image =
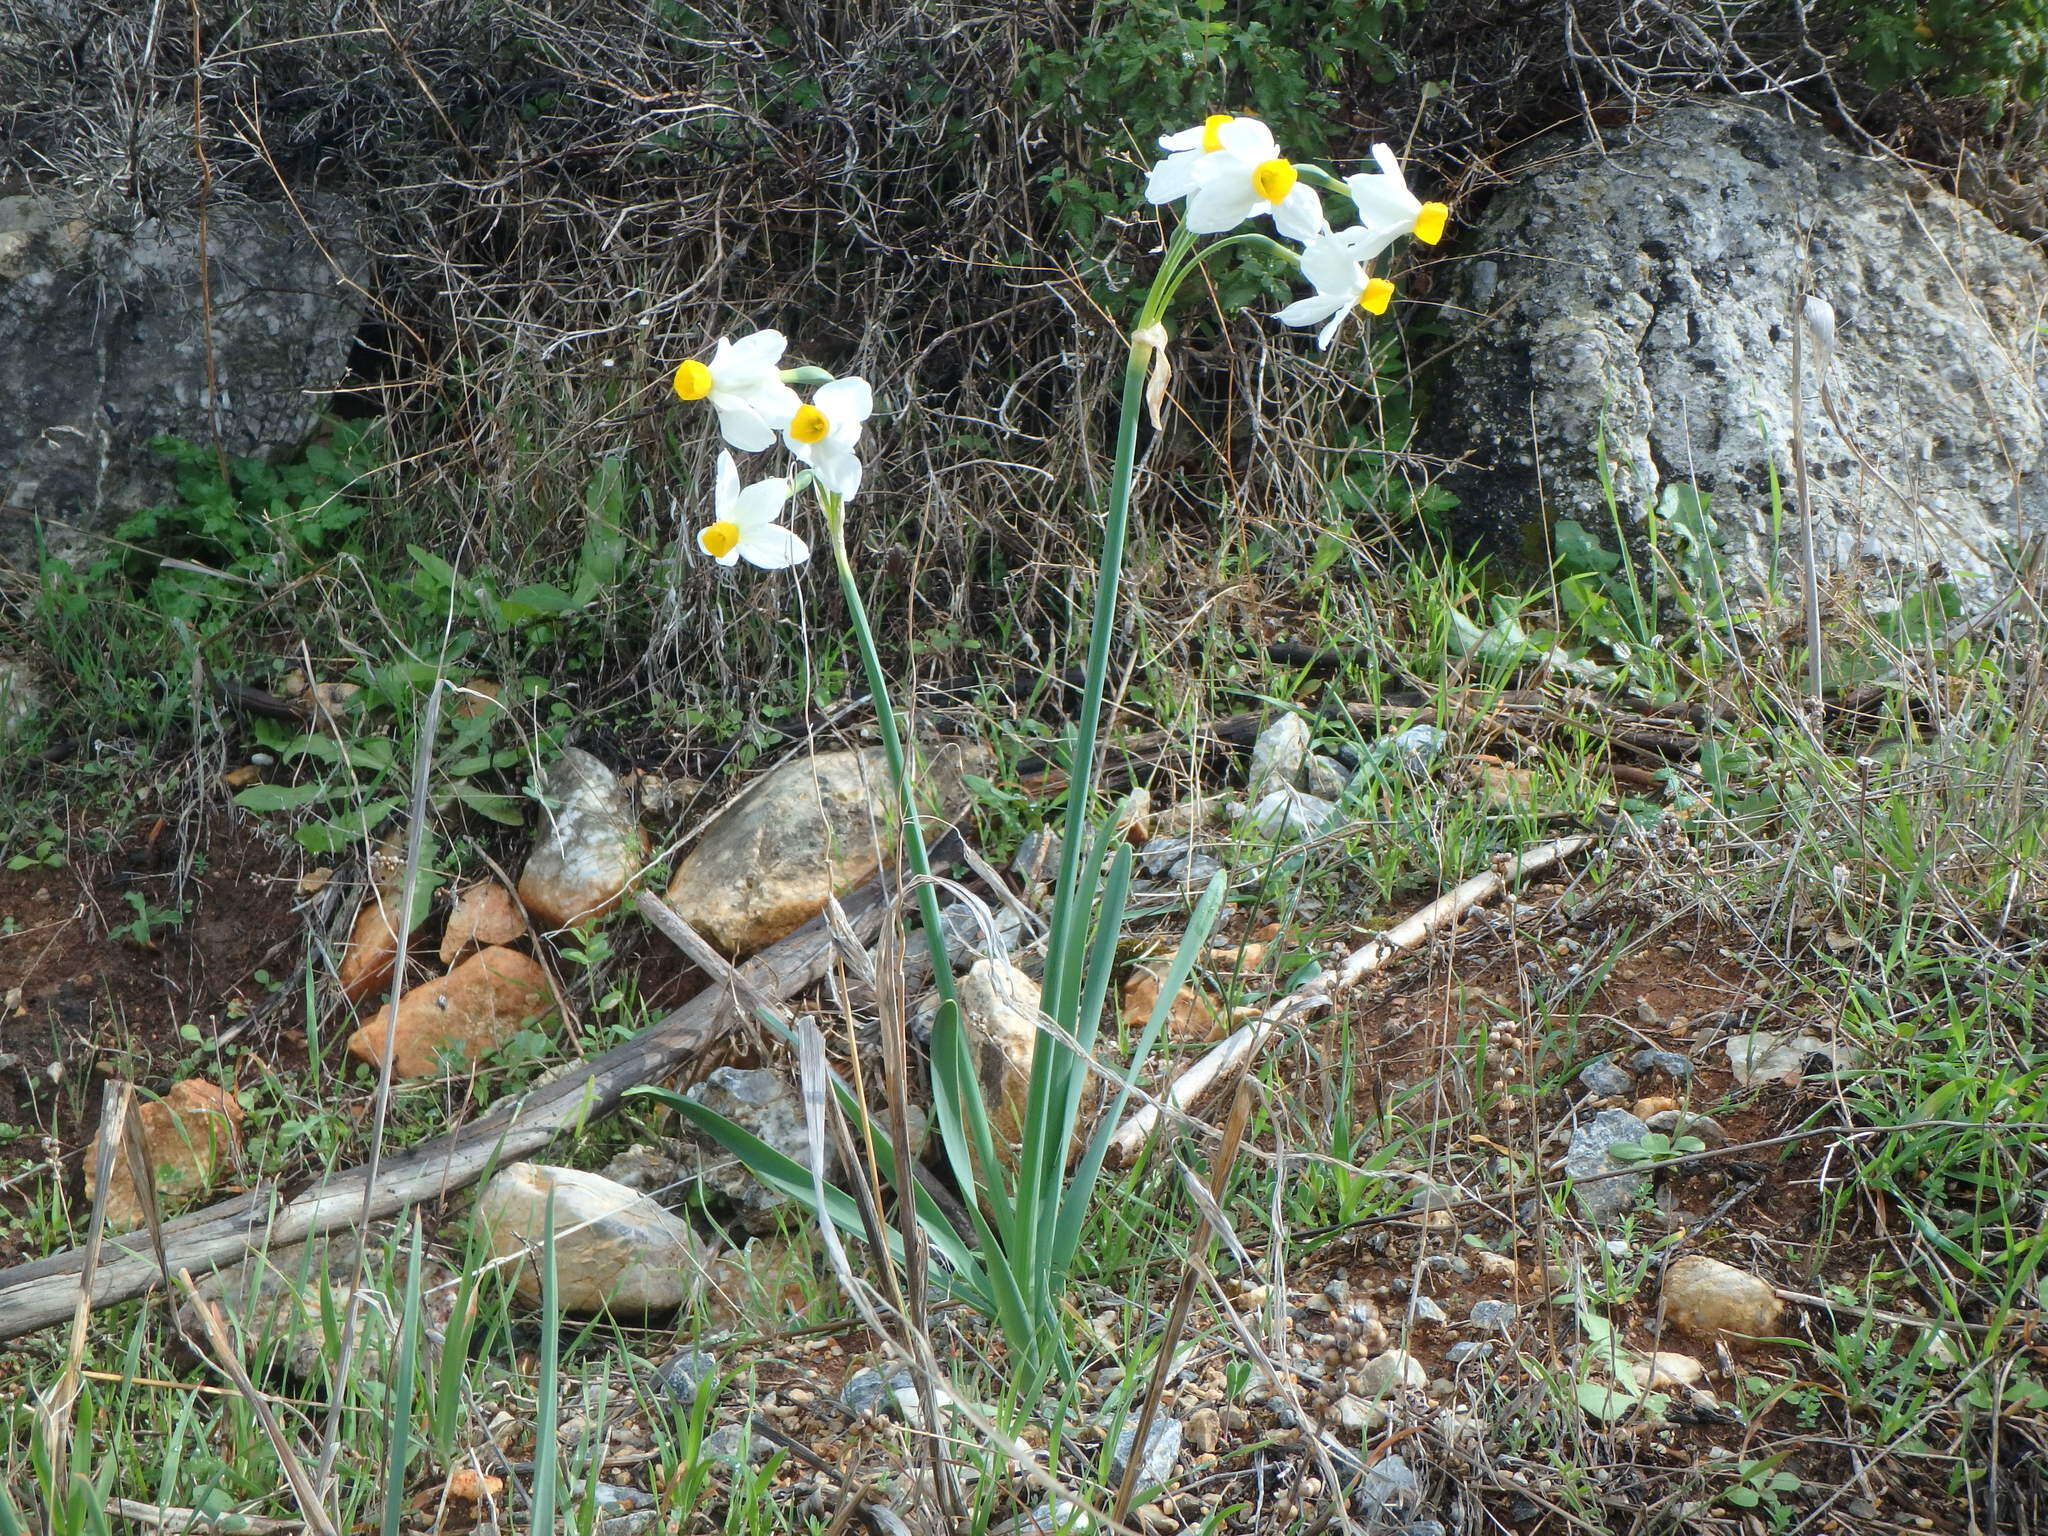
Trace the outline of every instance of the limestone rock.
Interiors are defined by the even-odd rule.
[[[229,455],[260,457],[295,449],[311,434],[323,405],[319,393],[341,381],[360,321],[364,264],[343,205],[303,194],[296,205],[216,198],[209,208],[205,243],[209,281],[202,296],[197,220],[189,207],[110,224],[55,194],[0,197],[0,354],[32,363],[0,375],[0,503],[48,515],[51,544],[60,555],[92,547],[89,534],[108,530],[123,514],[166,500],[175,488],[175,468],[146,445],[158,433],[210,444],[216,432]],[[0,558],[26,563],[33,555],[30,518],[0,519]]]
[[[1137,1488],[1161,1487],[1169,1482],[1178,1462],[1185,1432],[1182,1423],[1171,1415],[1162,1413],[1150,1424],[1143,1452],[1138,1461]],[[1135,1446],[1137,1425],[1129,1421],[1120,1431],[1112,1457],[1108,1486],[1120,1486]]]
[[[608,768],[589,753],[567,747],[541,782],[541,831],[520,877],[519,897],[536,921],[560,928],[593,922],[612,911],[647,859],[648,843],[628,791]]]
[[[1639,1143],[1648,1130],[1641,1120],[1621,1109],[1606,1109],[1576,1128],[1566,1153],[1565,1172],[1571,1179],[1584,1180],[1630,1166],[1612,1157],[1609,1149],[1616,1144]],[[1572,1193],[1579,1210],[1590,1221],[1603,1224],[1617,1219],[1631,1209],[1651,1180],[1646,1172],[1627,1176],[1616,1176],[1574,1186]]]
[[[669,905],[722,950],[739,957],[780,939],[817,915],[830,895],[844,892],[874,874],[896,821],[894,791],[883,752],[878,748],[796,758],[767,775],[711,827],[679,866],[666,894]],[[950,742],[925,754],[919,785],[920,801],[943,821],[966,802],[963,774],[986,772],[991,760],[985,751]],[[927,840],[935,829],[927,819]]]
[[[1246,798],[1255,801],[1274,791],[1301,787],[1312,735],[1307,722],[1298,714],[1287,712],[1278,716],[1260,732],[1253,745],[1247,780]]]
[[[1671,1262],[1664,1271],[1661,1292],[1663,1315],[1666,1323],[1705,1341],[1723,1337],[1764,1337],[1775,1333],[1784,1308],[1769,1283],[1757,1275],[1703,1255],[1690,1253]]]
[[[1248,812],[1246,822],[1253,830],[1276,840],[1302,840],[1315,836],[1330,826],[1337,816],[1337,807],[1329,801],[1301,790],[1283,787],[1265,795]]]
[[[161,1099],[140,1103],[137,1110],[145,1160],[150,1170],[161,1213],[165,1215],[210,1188],[238,1147],[244,1111],[231,1092],[205,1079],[188,1079],[173,1085]],[[142,1225],[145,1213],[123,1149],[114,1160],[107,1193],[106,1220],[109,1230],[124,1231]],[[86,1162],[86,1194],[89,1201],[96,1195],[97,1150]],[[102,1138],[113,1128],[102,1127]]]
[[[1748,1087],[1767,1085],[1797,1086],[1806,1074],[1809,1063],[1817,1060],[1825,1065],[1824,1069],[1841,1070],[1859,1064],[1859,1053],[1813,1034],[1797,1031],[1759,1031],[1733,1036],[1723,1044],[1737,1086]]]
[[[35,665],[30,661],[13,657],[0,657],[0,741],[11,740],[41,709],[45,701]]]
[[[1468,534],[1510,555],[1536,556],[1544,543],[1534,510],[1544,506],[1613,544],[1596,458],[1604,437],[1620,513],[1633,528],[1662,503],[1668,539],[1681,485],[1696,484],[1736,582],[1796,553],[1773,547],[1769,469],[1791,497],[1791,298],[1810,254],[1812,289],[1831,302],[1840,324],[1827,389],[1850,440],[1820,406],[1814,350],[1805,346],[1805,424],[1821,559],[1836,569],[1858,558],[1986,571],[1998,543],[2048,519],[2048,381],[2033,329],[2048,291],[2048,265],[2031,245],[1897,166],[1861,156],[1825,133],[1745,101],[1677,103],[1612,133],[1597,151],[1554,140],[1530,148],[1532,171],[1495,197],[1481,223],[1462,239],[1470,258],[1446,314],[1463,315],[1424,444],[1459,467],[1442,483],[1461,503],[1451,517]],[[1901,494],[1886,489],[1853,451],[1858,449]]]
[[[554,1011],[553,997],[544,972],[532,957],[508,948],[492,947],[475,953],[445,976],[410,989],[399,1001],[393,1037],[395,1072],[403,1078],[438,1072],[445,1056],[474,1060],[508,1041],[525,1024],[546,1018]],[[381,1062],[390,1013],[388,1008],[353,1034],[348,1047],[352,1055],[375,1066]]]
[[[803,1103],[796,1086],[775,1070],[739,1067],[719,1067],[684,1092],[687,1098],[724,1117],[772,1148],[804,1166],[810,1166]],[[776,1224],[775,1213],[792,1203],[790,1197],[760,1181],[725,1150],[695,1128],[687,1128],[686,1139],[698,1152],[697,1176],[707,1189],[729,1202],[749,1231],[771,1232]],[[828,1182],[838,1177],[838,1158],[828,1137],[825,1172]]]
[[[1006,960],[982,958],[955,983],[963,1024],[975,1052],[977,1072],[999,1150],[1014,1146],[1020,1137],[1027,1106],[1032,1057],[1035,1050],[1042,999],[1038,983]]]
[[[554,1259],[557,1293],[564,1311],[585,1315],[607,1310],[624,1316],[674,1312],[694,1298],[702,1284],[707,1260],[703,1245],[689,1224],[646,1197],[594,1174],[565,1168],[516,1162],[496,1175],[477,1199],[474,1219],[497,1257],[530,1256],[519,1268],[517,1292],[530,1303],[540,1300],[539,1252],[547,1227],[549,1201],[553,1202]]]
[[[438,955],[443,966],[450,966],[470,950],[509,944],[524,936],[527,930],[524,916],[511,894],[497,880],[484,880],[470,886],[458,895],[445,925]]]

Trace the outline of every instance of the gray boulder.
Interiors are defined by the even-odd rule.
[[[1555,142],[1530,157],[1539,168],[1497,196],[1463,246],[1471,253],[1447,314],[1462,315],[1425,448],[1468,461],[1443,483],[1461,502],[1451,517],[1466,535],[1509,554],[1540,555],[1543,510],[1615,542],[1595,456],[1603,430],[1618,506],[1635,538],[1647,509],[1681,512],[1687,483],[1708,496],[1711,531],[1737,581],[1798,557],[1792,514],[1792,306],[1804,271],[1839,319],[1827,390],[1854,449],[1820,405],[1812,346],[1805,346],[1805,425],[1820,558],[1836,570],[1855,561],[1987,571],[1997,541],[2048,521],[2048,355],[2033,329],[2048,292],[2048,264],[2035,249],[1901,167],[1863,158],[1818,129],[1791,125],[1752,103],[1683,103],[1609,136],[1602,152],[1558,157]],[[1774,534],[1767,470],[1774,464],[1785,493],[1786,525]]]
[[[152,435],[173,434],[201,444],[218,439],[231,456],[265,457],[300,446],[315,427],[321,392],[340,382],[362,317],[363,258],[347,219],[321,201],[302,203],[322,227],[310,235],[292,208],[215,199],[206,222],[207,284],[202,292],[197,221],[184,211],[108,229],[54,194],[0,197],[0,352],[18,364],[0,372],[0,501],[88,531],[105,530],[130,511],[165,500],[175,486],[173,469],[147,446]],[[33,547],[27,518],[0,519],[0,558],[21,560]],[[59,552],[84,547],[79,534],[51,526],[50,542]],[[214,399],[209,400],[208,310]]]

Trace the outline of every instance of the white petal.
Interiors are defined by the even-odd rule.
[[[856,426],[871,414],[873,407],[873,392],[867,381],[857,376],[848,376],[825,384],[816,391],[813,402],[825,415],[836,431],[842,424]]]
[[[1278,157],[1277,144],[1269,128],[1258,119],[1238,117],[1219,127],[1218,140],[1224,150],[1253,166]]]
[[[1359,262],[1371,261],[1391,245],[1407,229],[1403,226],[1383,224],[1355,226],[1332,236],[1348,256]]]
[[[1318,334],[1317,342],[1319,350],[1328,350],[1350,312],[1350,306],[1345,306],[1336,313]]]
[[[1404,174],[1395,154],[1389,146],[1383,143],[1376,143],[1371,150],[1372,157],[1384,175],[1403,192],[1407,191]]]
[[[1420,204],[1397,178],[1371,175],[1355,175],[1345,179],[1346,187],[1356,207],[1361,223],[1374,229],[1405,223],[1410,228],[1420,209]]]
[[[1301,255],[1300,270],[1320,294],[1347,294],[1354,299],[1363,289],[1365,278],[1357,262],[1340,242],[1340,237],[1319,238],[1306,246]]]
[[[1155,204],[1171,202],[1189,194],[1201,183],[1197,168],[1206,157],[1200,150],[1175,154],[1153,166],[1148,176],[1145,192],[1146,200]]]
[[[768,523],[744,529],[734,552],[736,556],[743,556],[751,563],[763,569],[781,569],[801,563],[809,557],[809,549],[804,540],[780,524]]]
[[[732,344],[728,356],[733,362],[748,368],[777,367],[787,347],[787,339],[778,330],[766,329],[751,334]]]
[[[717,517],[722,520],[728,518],[730,509],[740,495],[740,482],[737,464],[730,452],[721,450],[714,487],[714,507]]]
[[[818,445],[816,457],[811,461],[818,480],[825,489],[844,499],[850,499],[859,492],[863,471],[859,457],[843,447],[828,440]]]
[[[773,446],[776,432],[749,402],[719,407],[718,415],[722,436],[729,445],[742,451],[755,452]]]
[[[777,477],[759,481],[742,491],[726,516],[744,531],[773,521],[779,517],[789,494],[789,480]]]
[[[1317,192],[1305,182],[1298,182],[1272,211],[1273,223],[1280,234],[1299,241],[1310,241],[1327,232],[1328,226]]]
[[[1198,189],[1187,204],[1186,216],[1189,228],[1197,234],[1218,233],[1234,229],[1244,222],[1261,203],[1247,174],[1232,169],[1210,181]]]
[[[1349,306],[1348,302],[1337,296],[1319,294],[1295,301],[1271,317],[1283,324],[1297,327],[1317,324],[1327,319],[1333,314],[1341,315]]]
[[[1177,152],[1202,149],[1205,140],[1206,124],[1163,136],[1158,139],[1159,147],[1171,152]]]

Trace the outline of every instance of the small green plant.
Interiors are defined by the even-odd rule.
[[[32,846],[7,858],[5,867],[11,871],[20,871],[40,867],[56,869],[65,867],[68,861],[66,850],[67,840],[63,829],[52,823],[46,823]]]
[[[1785,1512],[1781,1496],[1798,1492],[1803,1485],[1798,1477],[1780,1469],[1782,1457],[1746,1459],[1738,1463],[1736,1480],[1720,1492],[1722,1501],[1736,1508],[1761,1511],[1774,1519]]]
[[[1650,1132],[1634,1142],[1612,1144],[1608,1154],[1617,1161],[1655,1163],[1706,1151],[1706,1143],[1699,1137],[1687,1135],[1670,1136],[1659,1132]]]
[[[187,912],[183,903],[159,907],[152,903],[144,893],[130,890],[122,898],[133,910],[135,915],[127,921],[110,925],[110,936],[124,940],[146,950],[155,950],[158,934],[180,927]]]

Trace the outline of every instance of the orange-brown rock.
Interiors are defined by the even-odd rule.
[[[528,928],[519,905],[501,883],[491,879],[472,885],[459,894],[445,926],[438,957],[446,967],[471,950],[508,944],[525,935]]]
[[[353,1034],[348,1047],[352,1054],[374,1066],[382,1063],[387,1028],[392,1031],[394,1071],[403,1078],[432,1074],[450,1057],[473,1060],[506,1043],[522,1026],[551,1014],[554,1001],[543,970],[532,957],[505,947],[491,947],[474,954],[444,976],[412,988],[399,1001],[394,1025],[389,1008]]]
[[[1189,977],[1175,997],[1166,1016],[1166,1038],[1179,1043],[1202,1043],[1218,1039],[1231,1028],[1227,1013]],[[1156,1006],[1163,979],[1159,972],[1142,966],[1132,972],[1123,990],[1123,1017],[1130,1029],[1143,1029]]]
[[[174,1084],[160,1100],[143,1103],[138,1110],[144,1158],[150,1170],[161,1213],[165,1214],[210,1188],[238,1146],[243,1110],[231,1092],[204,1079],[190,1079]],[[110,1230],[129,1230],[142,1224],[145,1216],[125,1152],[115,1158],[107,1190],[106,1221]],[[86,1190],[89,1200],[96,1194],[97,1155],[86,1164]],[[109,1135],[114,1127],[102,1127],[101,1137]]]
[[[399,948],[398,924],[402,910],[403,842],[397,835],[382,839],[370,857],[369,885],[338,967],[337,981],[344,997],[351,1003],[360,1003],[390,983]]]

